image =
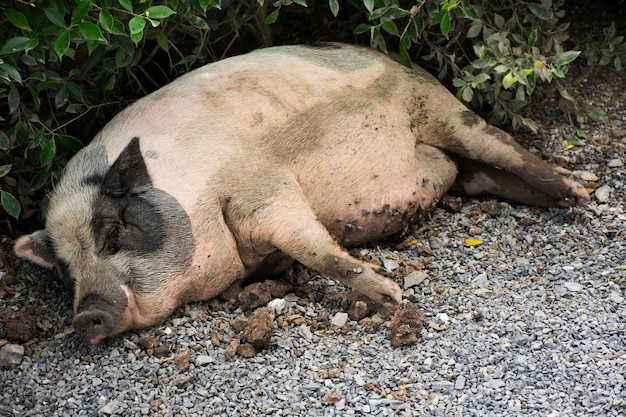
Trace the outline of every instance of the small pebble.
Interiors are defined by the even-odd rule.
[[[112,415],[119,402],[120,401],[114,400],[113,400],[109,402],[104,406],[99,409],[100,413],[108,415]]]
[[[607,162],[607,166],[613,168],[622,167],[623,165],[623,161],[620,159],[612,159]]]
[[[208,364],[214,362],[213,358],[207,355],[198,355],[195,357],[194,364],[197,366],[203,366]]]
[[[312,333],[306,324],[301,324],[299,327],[298,331],[301,336],[305,339],[307,340],[311,340],[313,339],[313,335]]]
[[[566,289],[572,292],[578,292],[582,290],[584,288],[583,287],[580,283],[574,282],[564,282],[563,284]]]
[[[389,271],[393,271],[399,268],[399,264],[395,261],[390,259],[385,259],[387,258],[383,259],[383,267]]]
[[[348,314],[344,312],[337,312],[333,317],[330,324],[336,327],[341,328],[347,323],[348,318]]]
[[[281,298],[276,298],[268,303],[268,307],[272,307],[275,311],[275,315],[280,315],[285,310],[288,305],[287,301]]]
[[[0,350],[0,366],[4,366],[6,367],[20,364],[24,355],[24,348],[22,345],[14,344],[5,344]]]
[[[610,186],[606,185],[603,185],[595,190],[594,194],[596,198],[599,202],[605,203],[609,201],[610,197],[611,194],[613,190]]]
[[[406,276],[404,278],[403,284],[403,288],[406,289],[417,286],[423,282],[429,276],[423,271],[417,270],[410,273]]]

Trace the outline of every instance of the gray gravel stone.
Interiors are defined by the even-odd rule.
[[[428,278],[428,275],[423,271],[416,270],[410,273],[404,277],[403,282],[403,288],[406,289],[417,286],[417,285],[421,284],[424,280]]]
[[[594,194],[596,198],[599,202],[604,203],[609,202],[611,195],[613,191],[612,187],[608,185],[604,185],[596,189]]]
[[[14,344],[5,344],[0,350],[0,366],[4,366],[7,367],[20,364],[24,355],[24,347],[20,345]]]

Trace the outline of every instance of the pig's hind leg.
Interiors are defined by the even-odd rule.
[[[524,204],[538,207],[567,206],[577,202],[566,199],[562,199],[533,187],[515,175],[507,171],[472,160],[460,158],[458,162],[458,174],[451,193],[461,193],[469,196],[492,195],[504,198]],[[564,181],[570,181],[564,177]],[[574,183],[573,188],[578,184]]]
[[[456,100],[440,100],[426,103],[425,113],[437,116],[427,124],[423,132],[418,132],[418,140],[428,144],[450,152],[458,156],[482,163],[494,169],[483,171],[483,179],[488,180],[498,179],[502,184],[501,190],[515,183],[517,189],[534,190],[524,202],[531,204],[535,195],[545,195],[552,203],[546,205],[573,205],[589,199],[589,195],[581,184],[564,177],[562,171],[552,166],[526,150],[504,131],[489,125],[477,115],[467,109]],[[494,170],[506,171],[509,175],[497,175]],[[477,184],[478,176],[473,182]]]

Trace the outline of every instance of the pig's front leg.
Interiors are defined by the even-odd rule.
[[[256,213],[251,242],[254,247],[267,251],[277,249],[306,266],[316,270],[349,286],[358,292],[389,308],[395,308],[402,298],[401,291],[398,285],[378,272],[384,272],[380,267],[353,258],[340,246],[321,223],[317,219],[315,214],[300,192],[294,192],[282,195],[272,204],[263,208],[262,213]]]

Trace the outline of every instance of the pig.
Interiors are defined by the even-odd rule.
[[[394,308],[402,298],[400,287],[379,267],[354,258],[344,248],[404,232],[408,225],[428,213],[451,188],[471,196],[489,194],[535,206],[570,206],[590,199],[584,188],[556,168],[525,150],[507,133],[488,124],[464,106],[433,77],[419,67],[408,68],[386,55],[366,47],[328,43],[324,44],[273,47],[216,62],[190,72],[126,108],[109,122],[97,136],[71,159],[50,196],[45,213],[45,228],[17,239],[14,250],[18,256],[46,268],[56,268],[59,275],[73,285],[75,332],[87,343],[95,344],[126,331],[153,325],[163,320],[178,306],[215,297],[236,281],[279,273],[295,261],[343,283],[386,307]]]

